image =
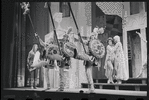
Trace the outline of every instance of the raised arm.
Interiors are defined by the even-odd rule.
[[[73,41],[76,42],[80,42],[81,44],[81,40],[79,36],[75,34],[74,35]],[[84,44],[87,44],[89,40],[89,37],[81,37],[83,41]]]
[[[41,46],[46,47],[46,45],[42,40],[36,32],[35,35],[39,41],[40,45],[43,45]]]
[[[114,50],[114,53],[116,51],[119,46],[121,46],[121,43],[119,42],[117,43],[116,43],[113,50]]]

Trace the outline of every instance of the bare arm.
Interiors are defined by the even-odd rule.
[[[107,68],[107,64],[108,54],[108,45],[106,48],[107,54],[106,55],[104,68],[105,70]]]
[[[82,43],[81,42],[81,40],[79,36],[75,36],[73,41],[76,42]],[[89,41],[88,37],[87,39],[83,39],[81,36],[83,44],[87,44]]]
[[[109,58],[110,49],[108,45],[107,47],[106,50],[107,48],[106,60],[105,60],[106,62]]]
[[[136,31],[136,32],[142,40],[146,43],[147,43],[147,40],[142,37],[141,33],[140,33]]]
[[[42,46],[45,47],[46,45],[41,39],[40,37],[39,40],[39,41]]]
[[[118,43],[116,43],[113,50],[114,50],[114,53],[120,45],[121,45],[119,41]]]
[[[46,45],[38,35],[36,32],[35,35],[39,41],[40,45],[42,45],[44,48]]]

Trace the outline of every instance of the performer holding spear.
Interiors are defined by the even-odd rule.
[[[52,38],[56,40],[56,45],[58,45],[59,49],[60,55],[63,57],[61,61],[58,61],[59,65],[58,63],[59,68],[59,72],[60,80],[59,89],[56,91],[64,91],[65,82],[64,81],[65,78],[64,73],[64,69],[66,69],[69,65],[70,67],[70,57],[65,55],[64,51],[63,50],[64,44],[68,42],[68,35],[72,30],[70,27],[67,31],[63,29],[60,27],[60,23],[62,20],[62,13],[55,13],[54,16],[54,20],[58,23],[58,27],[56,30],[54,23],[52,14],[51,10],[50,5],[47,1],[45,4],[46,9],[47,8],[48,8],[50,15],[53,27],[53,29],[54,31],[49,34]],[[59,34],[56,34],[57,33]]]
[[[96,56],[96,53],[101,53],[100,52],[100,51],[98,47],[100,46],[101,47],[103,52],[101,54],[99,58],[102,58],[104,56],[105,52],[104,53],[105,49],[102,43],[99,43],[101,42],[97,40],[98,33],[102,33],[105,31],[101,30],[103,31],[98,31],[100,30],[99,28],[95,28],[94,31],[90,37],[89,41],[88,41],[85,46],[83,42],[83,41],[80,34],[79,29],[78,27],[72,11],[71,6],[69,1],[68,3],[70,10],[71,13],[76,26],[79,38],[81,43],[82,43],[84,50],[85,54],[79,54],[75,48],[74,51],[74,58],[82,60],[84,60],[85,70],[86,75],[89,86],[89,92],[92,93],[94,92],[94,85],[92,76],[91,71],[92,66],[98,66],[96,65],[100,66],[97,64],[100,64],[100,62],[98,58],[97,59],[98,54]],[[96,44],[95,47],[97,47],[93,50],[91,50],[94,44]],[[88,50],[84,49],[86,48],[84,47],[87,46]],[[96,52],[93,53],[93,52],[96,48]]]

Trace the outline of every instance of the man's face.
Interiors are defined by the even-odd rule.
[[[36,43],[34,48],[36,52],[38,48],[38,45]]]

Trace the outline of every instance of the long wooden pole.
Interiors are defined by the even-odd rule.
[[[71,13],[75,24],[77,29],[78,35],[83,46],[85,52],[86,54],[86,50],[81,36],[79,30],[78,26],[76,21],[71,7],[70,2],[68,2],[68,7],[69,5],[70,11]]]
[[[54,31],[54,36],[55,34],[56,39],[59,49],[60,55],[62,55],[62,53],[60,49],[60,45],[57,37],[56,30],[53,19],[51,10],[50,5],[47,1],[47,4],[49,11],[52,23]]]

